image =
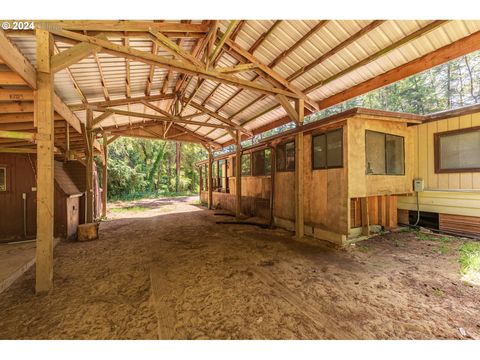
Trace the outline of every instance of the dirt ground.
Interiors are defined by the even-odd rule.
[[[110,204],[110,219],[100,225],[100,240],[84,243],[62,242],[55,248],[54,289],[48,296],[35,296],[34,291],[34,269],[30,270],[0,296],[0,338],[71,339],[359,339],[453,339],[480,338],[480,286],[468,284],[460,277],[457,250],[461,240],[454,239],[444,242],[420,239],[412,232],[399,232],[380,236],[340,249],[325,244],[293,241],[289,232],[282,230],[267,230],[256,226],[215,224],[220,220],[234,220],[230,217],[219,216],[196,205],[197,199],[186,197]]]

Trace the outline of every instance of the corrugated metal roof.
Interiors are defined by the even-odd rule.
[[[457,20],[446,22],[429,32],[424,34],[333,80],[329,79],[374,54],[430,24],[429,20],[388,20],[375,27],[329,56],[324,55],[373,23],[369,20],[329,20],[307,39],[303,37],[321,21],[286,20],[282,21],[262,20],[247,20],[235,35],[234,41],[246,51],[256,44],[254,55],[258,60],[267,65],[275,61],[274,71],[302,90],[318,87],[307,95],[317,102],[339,93],[480,30],[480,20]],[[195,94],[193,100],[224,117],[228,118],[250,130],[255,130],[287,115],[272,95],[265,95],[249,89],[240,91],[238,87],[209,80],[202,81],[177,72],[155,66],[149,95],[164,93],[175,93],[182,82],[179,93],[187,98]],[[96,59],[91,56],[55,74],[55,90],[68,105],[81,104],[84,95],[88,102],[104,101],[106,93],[111,100],[127,98],[127,84],[130,89],[130,96],[137,97],[146,95],[151,66],[142,62],[130,60],[99,52]],[[19,36],[9,33],[10,38],[30,61],[35,65],[35,38],[31,36]],[[225,130],[193,125],[181,125],[221,144],[232,138]],[[146,27],[145,34],[135,35],[128,39],[128,45],[138,50],[153,53],[153,44]],[[221,68],[237,65],[241,57],[226,46],[214,66]],[[142,119],[115,114],[101,124],[105,127],[139,123]],[[184,52],[191,53],[203,39],[190,37],[175,40]],[[272,84],[253,70],[233,75],[267,85]],[[154,114],[153,110],[141,104],[118,107],[130,111]],[[107,33],[108,40],[119,45],[125,45],[125,36]],[[56,38],[56,49],[61,52],[70,48],[72,44]],[[221,124],[218,120],[202,114],[191,120]],[[154,103],[160,108],[168,110],[172,103],[171,99]],[[172,59],[174,55],[159,46],[156,54]],[[223,20],[219,22],[220,31],[225,32],[231,22]],[[198,111],[189,105],[181,115],[191,115]],[[323,56],[324,60],[307,71],[301,71]],[[76,111],[76,115],[85,122],[85,111]],[[286,56],[278,58],[294,46],[298,46]],[[127,60],[129,64],[129,75],[126,70]],[[102,85],[101,72],[105,78]],[[327,79],[327,83],[319,84]]]

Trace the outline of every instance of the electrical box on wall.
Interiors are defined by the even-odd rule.
[[[413,180],[413,188],[415,192],[420,192],[424,191],[424,180],[420,178]]]

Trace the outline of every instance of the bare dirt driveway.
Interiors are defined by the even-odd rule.
[[[458,249],[461,240],[453,239],[441,241],[432,237],[427,239],[410,232],[400,232],[376,237],[340,250],[326,245],[292,241],[291,233],[281,230],[267,230],[256,226],[216,224],[218,220],[234,220],[228,217],[219,216],[196,205],[197,198],[184,197],[110,204],[110,220],[101,223],[99,240],[86,243],[62,242],[55,249],[54,290],[47,296],[35,296],[34,291],[34,270],[30,270],[0,296],[0,338],[75,339],[324,339],[385,339],[480,338],[480,287],[463,281],[459,272]]]

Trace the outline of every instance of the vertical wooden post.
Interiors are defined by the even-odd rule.
[[[108,158],[108,141],[107,136],[105,132],[103,132],[103,145],[104,159],[102,175],[102,217],[106,217],[107,215],[107,190],[108,184],[107,186],[108,174],[107,166]]]
[[[241,153],[242,155],[241,146],[241,133],[237,129],[236,134],[236,165],[235,163],[236,169],[236,180],[235,178],[236,186],[236,193],[235,212],[237,218],[241,215],[241,198],[242,194],[241,179]]]
[[[53,91],[53,74],[50,68],[50,59],[53,53],[53,43],[52,36],[48,31],[37,29],[36,33],[37,87],[35,102],[35,117],[37,121],[37,224],[36,259],[36,294],[47,293],[53,287],[53,248],[54,226],[54,128]]]
[[[303,238],[304,234],[304,140],[302,132],[297,132],[295,139],[295,235],[297,239]],[[303,100],[297,100],[295,104],[296,106],[296,110],[299,116],[299,121],[298,126],[301,128],[304,118],[304,104]]]
[[[66,137],[65,150],[65,155],[64,160],[67,161],[70,159],[70,138],[69,123],[67,122],[65,122],[65,133]]]
[[[93,120],[93,111],[90,109],[86,109],[86,128],[87,148],[86,155],[87,153],[86,182],[86,223],[92,223],[94,216],[94,202],[93,179],[93,171],[94,157],[93,150],[94,152],[93,141],[94,141],[92,128]]]
[[[212,150],[208,148],[208,209],[212,209],[213,207],[213,180],[212,175],[213,177],[212,170],[212,165],[213,161]]]

